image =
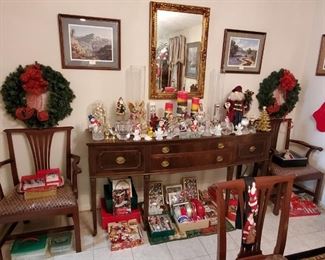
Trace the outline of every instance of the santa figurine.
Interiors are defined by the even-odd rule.
[[[248,109],[248,105],[246,101],[245,95],[242,90],[242,86],[236,86],[228,97],[225,104],[225,107],[227,111],[227,115],[230,120],[235,126],[239,123],[241,122],[243,115]]]
[[[249,199],[248,204],[250,208],[252,213],[256,215],[258,211],[258,202],[257,197],[256,186],[255,182],[252,182],[252,186],[248,188],[248,193]]]
[[[252,213],[251,213],[246,220],[242,233],[242,239],[244,244],[252,244],[255,242],[256,232],[256,224]]]

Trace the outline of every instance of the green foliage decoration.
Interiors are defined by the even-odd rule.
[[[48,96],[46,108],[48,113],[48,120],[44,121],[40,121],[35,113],[32,117],[23,121],[27,127],[36,128],[46,128],[58,125],[58,122],[71,114],[72,110],[71,103],[75,96],[73,92],[69,87],[70,83],[66,80],[60,72],[54,70],[49,66],[45,66],[36,62],[34,63],[39,65],[41,70],[43,79],[48,82],[47,91]],[[23,83],[20,78],[20,77],[25,71],[28,65],[24,67],[20,65],[15,71],[10,73],[6,78],[2,86],[1,91],[6,110],[13,118],[18,119],[16,116],[16,112],[17,108],[24,107],[27,105],[26,94],[23,88]]]
[[[298,82],[289,71],[282,68],[278,71],[274,71],[266,78],[261,82],[258,94],[256,96],[259,103],[259,109],[262,110],[264,106],[266,107],[268,112],[271,117],[278,118],[282,118],[284,117],[293,110],[295,106],[299,99],[299,93],[301,89],[300,85]],[[278,105],[274,96],[273,93],[276,89],[281,89],[280,83],[282,78],[283,78],[285,73],[290,73],[295,81],[291,90],[282,90],[283,93],[284,103],[280,105]]]

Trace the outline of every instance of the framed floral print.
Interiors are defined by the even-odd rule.
[[[258,74],[260,73],[262,61],[265,42],[266,37],[266,33],[262,32],[245,31],[241,30],[225,29],[222,56],[221,68],[221,72],[226,73],[253,73]]]
[[[120,70],[120,20],[114,19],[92,17],[62,14],[58,14],[61,55],[62,68],[73,69],[85,69],[108,70]]]

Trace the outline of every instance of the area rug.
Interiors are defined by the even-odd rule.
[[[290,202],[290,212],[289,216],[292,217],[307,216],[320,215],[320,213],[321,213],[316,204],[311,201],[312,198],[308,195],[304,193],[302,194],[298,194],[292,193],[291,199]]]
[[[325,247],[320,247],[322,248],[319,248],[303,252],[290,255],[289,255],[285,257],[289,260],[324,260],[325,258]]]

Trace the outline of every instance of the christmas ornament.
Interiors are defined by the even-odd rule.
[[[263,110],[260,115],[259,120],[258,120],[256,129],[263,132],[267,132],[271,131],[270,117],[269,116],[268,111],[267,113],[266,108],[264,105]]]

